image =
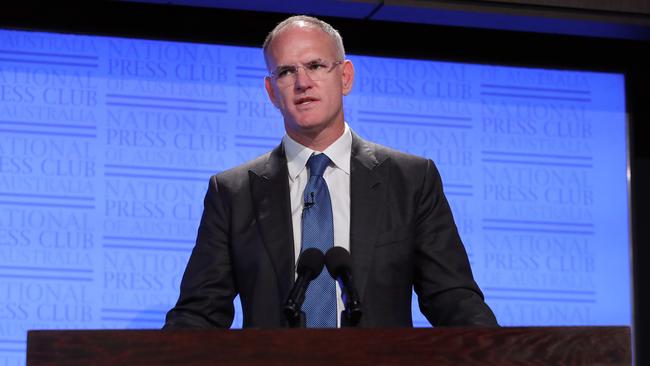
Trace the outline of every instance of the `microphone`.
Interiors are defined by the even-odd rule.
[[[341,314],[341,326],[350,326],[352,327],[357,326],[362,315],[361,304],[352,279],[351,264],[351,257],[348,251],[344,248],[335,246],[329,249],[325,257],[325,262],[329,273],[340,285],[342,292],[345,309]]]
[[[312,280],[319,276],[324,266],[325,255],[319,249],[315,248],[308,248],[300,254],[297,265],[297,272],[298,276],[283,307],[284,314],[292,328],[305,327],[305,315],[301,308],[307,288]]]

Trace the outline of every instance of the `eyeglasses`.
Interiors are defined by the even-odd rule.
[[[326,78],[329,73],[337,66],[343,63],[345,61],[337,61],[330,63],[319,60],[315,60],[302,65],[287,65],[278,67],[276,70],[270,73],[270,77],[276,80],[277,85],[280,87],[286,87],[293,84],[297,77],[300,68],[304,69],[306,75],[313,81],[320,81]]]

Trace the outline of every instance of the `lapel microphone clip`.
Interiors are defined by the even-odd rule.
[[[304,209],[308,209],[312,207],[315,203],[315,194],[314,192],[310,192],[310,201],[305,201],[304,204]]]

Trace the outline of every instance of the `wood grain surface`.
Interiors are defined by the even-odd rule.
[[[27,366],[57,365],[119,365],[388,365],[631,365],[630,332],[629,327],[504,327],[498,328],[376,329],[360,329],[204,330],[159,331],[155,330],[93,330],[32,331],[28,333]]]

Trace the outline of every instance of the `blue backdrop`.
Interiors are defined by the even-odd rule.
[[[0,365],[23,365],[27,329],[110,328],[159,328],[178,295],[179,283],[194,241],[209,176],[266,152],[277,144],[283,133],[281,116],[270,103],[263,88],[265,69],[260,48],[252,48],[0,30]],[[367,139],[433,159],[437,163],[476,277],[501,325],[606,325],[631,323],[631,294],[624,77],[619,74],[538,69],[372,57],[352,55],[357,74],[353,93],[345,99],[347,121],[356,132]],[[428,326],[414,302],[415,326]],[[235,326],[242,324],[238,310]]]

